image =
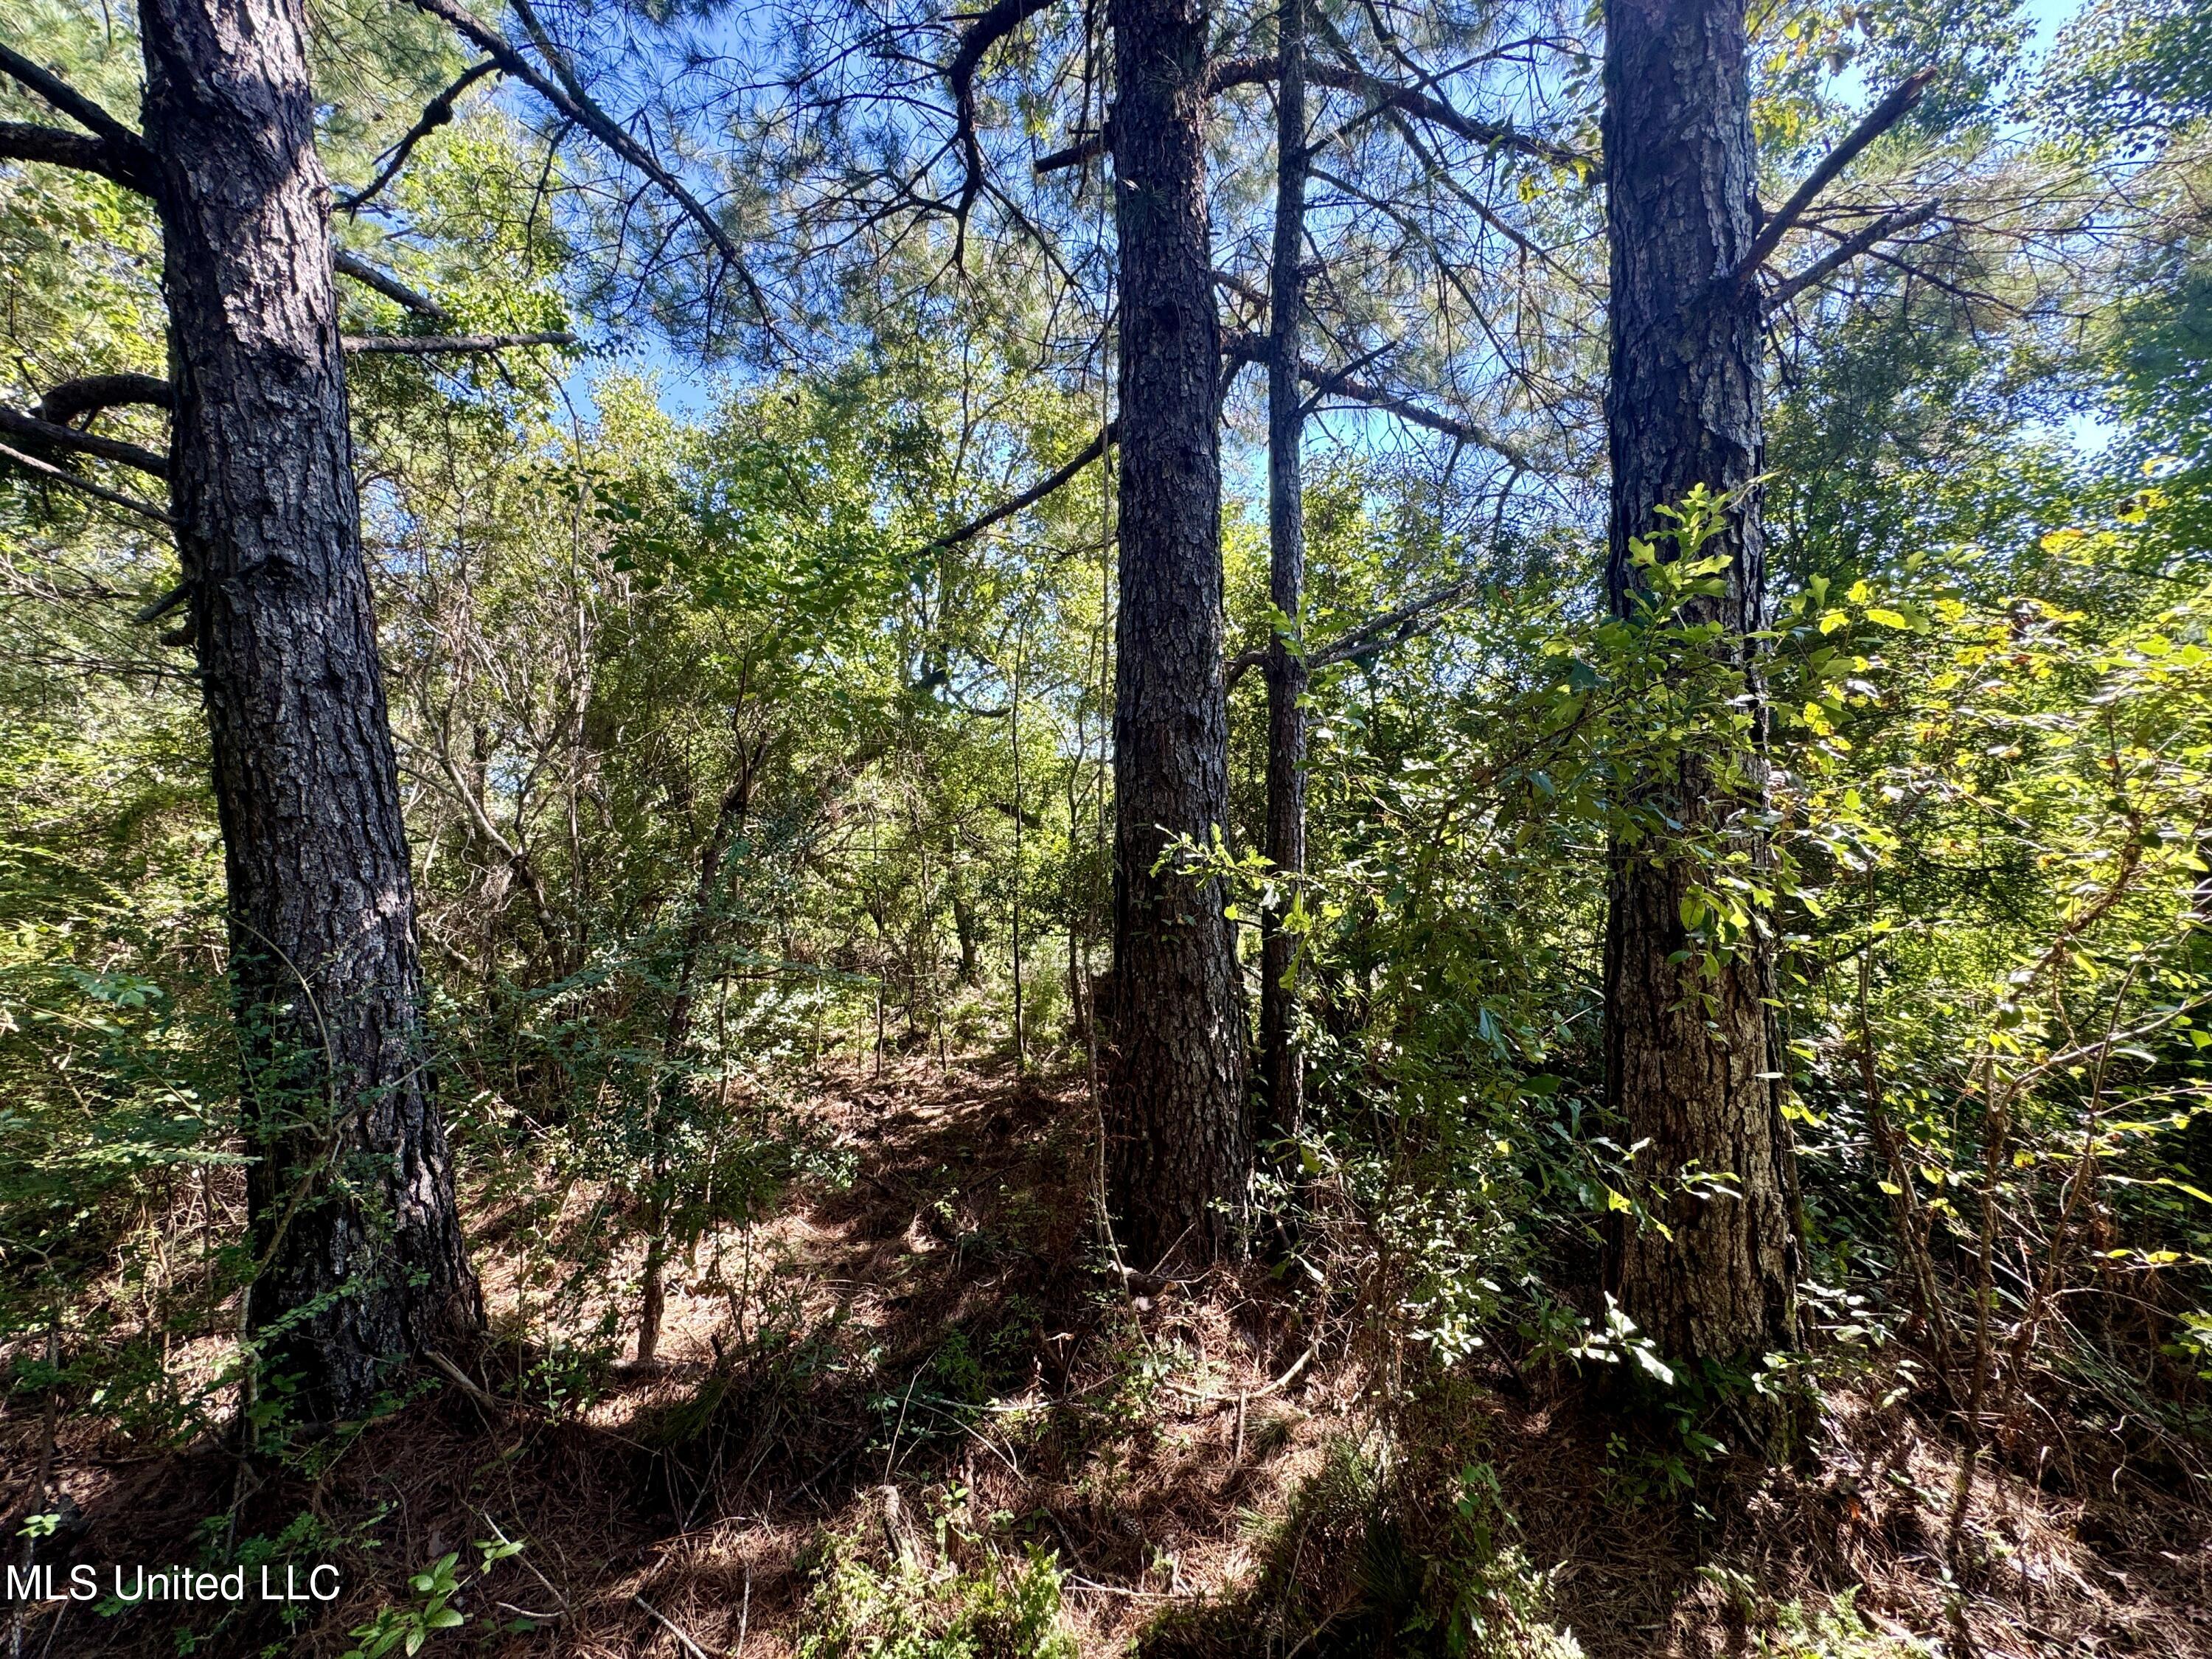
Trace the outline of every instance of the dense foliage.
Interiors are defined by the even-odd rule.
[[[1942,94],[1863,165],[1956,210],[1928,222],[1911,259],[1869,258],[1771,322],[1777,349],[1765,491],[1773,565],[1762,696],[1715,652],[1693,499],[1635,617],[1604,606],[1592,210],[1568,170],[1530,175],[1510,236],[1554,246],[1522,261],[1516,323],[1536,343],[1468,345],[1465,296],[1399,289],[1330,300],[1352,331],[1420,324],[1437,386],[1490,360],[1512,440],[1478,462],[1459,436],[1359,410],[1309,426],[1308,641],[1335,641],[1425,593],[1449,597],[1315,671],[1307,870],[1294,879],[1254,850],[1262,840],[1266,714],[1259,674],[1231,696],[1232,819],[1209,848],[1246,932],[1290,893],[1310,1109],[1263,1152],[1255,1250],[1274,1280],[1347,1322],[1400,1461],[1346,1449],[1313,1479],[1297,1526],[1374,1548],[1376,1515],[1402,1530],[1408,1640],[1565,1652],[1544,1630],[1545,1577],[1508,1540],[1510,1499],[1454,1464],[1452,1404],[1500,1355],[1587,1376],[1626,1371],[1660,1426],[1615,1460],[1635,1502],[1698,1484],[1747,1389],[1895,1390],[1933,1420],[1964,1420],[1952,1556],[1977,1462],[2204,1494],[2212,1378],[2212,48],[2204,10],[2166,0],[2101,0],[2030,49],[2005,6],[1755,9],[1771,198],[1854,119],[1853,89],[1938,61]],[[350,392],[430,987],[441,1087],[498,1340],[525,1358],[516,1393],[553,1415],[586,1415],[629,1354],[650,1358],[665,1279],[727,1310],[732,1353],[799,1342],[751,1241],[793,1194],[854,1179],[852,1137],[823,1113],[824,1079],[1000,1062],[1094,1089],[1110,944],[1113,492],[1109,462],[974,534],[964,529],[1097,433],[1109,378],[1074,359],[1066,295],[1019,228],[948,281],[949,228],[830,276],[811,266],[806,350],[699,370],[677,352],[726,343],[675,264],[641,276],[610,259],[621,205],[514,100],[488,87],[340,234],[434,295],[455,333],[575,325],[587,344],[465,359],[356,359]],[[222,931],[224,872],[198,688],[163,597],[176,580],[167,538],[143,520],[20,468],[0,469],[0,1350],[10,1421],[52,1462],[58,1414],[149,1451],[240,1443],[240,1411],[283,1444],[282,1390],[246,1389],[240,1105]],[[1810,1326],[1805,1351],[1747,1378],[1678,1376],[1603,1294],[1595,1264],[1640,1200],[1600,1040],[1608,841],[1662,844],[1699,872],[1680,920],[1705,961],[1776,944]],[[4,402],[29,407],[46,386],[166,356],[149,222],[129,193],[97,178],[0,166]],[[805,1654],[1059,1654],[1060,1567],[1033,1541],[914,1544],[867,1565],[874,1534],[824,1534]],[[460,64],[403,8],[318,11],[328,167],[356,186]],[[1267,603],[1264,513],[1243,394],[1225,404],[1231,650],[1257,658],[1285,621]],[[72,0],[35,0],[4,37],[129,104],[136,46]],[[1757,825],[1680,823],[1631,781],[1693,753],[1710,776],[1766,781]],[[749,155],[783,135],[787,171],[744,210],[802,198],[830,148],[731,118]],[[1769,1620],[1762,1652],[1890,1652],[1843,1645],[1842,1611]],[[1347,207],[1322,237],[1348,263],[1387,269],[1388,240]],[[676,53],[675,23],[641,7],[627,52]],[[412,325],[386,298],[349,289],[362,331]],[[1265,148],[1237,130],[1225,159],[1264,173]],[[1224,224],[1257,188],[1224,166]],[[147,411],[110,411],[101,431],[144,437]]]

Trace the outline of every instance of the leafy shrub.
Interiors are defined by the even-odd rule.
[[[930,1560],[926,1547],[909,1541],[897,1548],[887,1566],[868,1560],[855,1537],[834,1540],[817,1571],[810,1626],[799,1645],[799,1659],[1077,1659],[1075,1638],[1059,1626],[1062,1577],[1054,1556],[1033,1548],[1017,1558],[986,1545],[975,1565],[963,1571],[943,1554]]]

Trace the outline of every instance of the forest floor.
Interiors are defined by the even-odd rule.
[[[1040,1082],[999,1065],[904,1061],[882,1073],[824,1073],[817,1103],[854,1161],[848,1186],[793,1188],[778,1213],[676,1275],[659,1365],[618,1370],[582,1409],[550,1410],[511,1342],[347,1443],[313,1473],[258,1474],[214,1446],[149,1458],[89,1431],[63,1436],[60,1476],[79,1512],[64,1559],[99,1564],[267,1559],[337,1562],[344,1593],[283,1625],[270,1607],[39,1607],[14,1626],[18,1654],[342,1655],[381,1613],[392,1631],[426,1604],[407,1579],[455,1550],[464,1625],[431,1632],[424,1653],[769,1659],[802,1650],[911,1659],[1013,1659],[1033,1555],[1062,1570],[1060,1618],[1082,1652],[1279,1658],[1443,1650],[1412,1615],[1462,1550],[1463,1601],[1511,1651],[1590,1654],[1868,1656],[1960,1650],[1959,1620],[1986,1655],[2212,1654],[2212,1549],[2201,1510],[2105,1480],[1984,1478],[1969,1511],[1984,1569],[1955,1586],[1941,1565],[1957,1450],[1905,1402],[1834,1393],[1808,1457],[1779,1474],[1708,1465],[1690,1492],[1666,1492],[1665,1465],[1635,1458],[1589,1379],[1565,1365],[1485,1372],[1410,1401],[1355,1322],[1257,1266],[1183,1283],[1123,1273],[1092,1244],[1097,1121],[1080,1073]],[[477,1246],[495,1328],[513,1324],[518,1294],[496,1226]],[[506,1537],[526,1547],[478,1576],[475,1541]],[[0,1425],[9,1472],[31,1440],[22,1422]],[[1384,1497],[1458,1480],[1458,1501]],[[901,1627],[941,1637],[870,1646]]]

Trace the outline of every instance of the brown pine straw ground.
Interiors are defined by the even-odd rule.
[[[1618,1420],[1571,1368],[1510,1365],[1403,1393],[1418,1357],[1376,1353],[1353,1310],[1256,1266],[1188,1284],[1124,1279],[1092,1241],[1097,1121],[1080,1076],[1037,1083],[999,1065],[903,1061],[881,1075],[824,1073],[817,1103],[857,1161],[848,1190],[794,1189],[773,1220],[703,1249],[672,1283],[660,1369],[623,1375],[580,1416],[550,1411],[520,1389],[514,1263],[495,1224],[477,1246],[501,1343],[356,1440],[314,1478],[250,1468],[212,1445],[155,1456],[85,1427],[64,1432],[60,1480],[77,1510],[64,1560],[188,1563],[313,1515],[325,1530],[305,1557],[341,1562],[346,1592],[288,1630],[262,1607],[146,1609],[102,1619],[83,1605],[32,1610],[12,1631],[20,1654],[341,1655],[380,1607],[408,1603],[407,1576],[496,1534],[526,1544],[457,1599],[467,1624],[432,1635],[424,1654],[769,1659],[796,1651],[829,1542],[854,1560],[989,1572],[1034,1548],[1066,1570],[1063,1618],[1083,1652],[1282,1658],[1441,1650],[1393,1611],[1391,1583],[1419,1585],[1462,1468],[1489,1464],[1510,1522],[1498,1533],[1548,1580],[1549,1616],[1591,1656],[1832,1653],[1770,1633],[1783,1608],[1820,1609],[1856,1584],[1851,1655],[1957,1652],[1955,1607],[1984,1655],[2212,1655],[2212,1589],[2204,1511],[2111,1457],[1982,1480],[1968,1523],[1990,1564],[1955,1595],[1940,1565],[1957,1452],[1906,1400],[1876,1407],[1887,1376],[1831,1401],[1814,1453],[1797,1471],[1705,1470],[1695,1503],[1637,1493]],[[19,1409],[0,1425],[8,1492],[27,1489],[44,1421]],[[1344,1468],[1395,1471],[1384,1525],[1346,1502]]]

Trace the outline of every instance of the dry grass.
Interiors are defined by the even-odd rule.
[[[1957,1453],[1899,1403],[1877,1409],[1869,1391],[1836,1396],[1805,1468],[1779,1474],[1709,1468],[1692,1503],[1633,1497],[1609,1412],[1568,1371],[1455,1379],[1407,1398],[1379,1400],[1346,1320],[1253,1269],[1128,1289],[1091,1247],[1093,1120],[1079,1085],[912,1062],[879,1078],[825,1074],[817,1106],[858,1160],[849,1189],[798,1192],[772,1221],[706,1245],[673,1282],[659,1368],[615,1374],[587,1411],[558,1417],[514,1396],[529,1352],[514,1327],[520,1284],[496,1245],[485,1252],[487,1291],[510,1337],[477,1363],[484,1395],[447,1383],[349,1444],[315,1476],[252,1470],[215,1447],[149,1458],[82,1425],[64,1437],[63,1484],[84,1518],[72,1559],[162,1563],[198,1559],[210,1518],[236,1543],[315,1516],[325,1538],[301,1553],[340,1560],[347,1591],[289,1632],[264,1610],[35,1611],[22,1624],[25,1654],[173,1654],[185,1628],[204,1654],[332,1656],[428,1561],[501,1531],[528,1547],[459,1598],[469,1624],[433,1638],[426,1653],[772,1659],[796,1650],[825,1540],[845,1539],[855,1559],[945,1561],[986,1571],[990,1552],[1052,1551],[1067,1573],[1063,1618],[1085,1654],[1322,1655],[1415,1650],[1412,1634],[1361,1610],[1372,1594],[1373,1517],[1326,1511],[1315,1477],[1344,1444],[1360,1443],[1396,1483],[1391,1546],[1419,1572],[1449,1516],[1440,1483],[1469,1462],[1495,1469],[1510,1540],[1547,1580],[1550,1615],[1593,1655],[1753,1653],[1784,1607],[1820,1607],[1853,1584],[1867,1637],[1954,1643],[1960,1618],[1984,1654],[2212,1654],[2205,1516],[2175,1494],[2048,1490],[2011,1473],[1984,1476],[1969,1516],[1983,1562],[1961,1590],[1945,1582],[1941,1538]],[[0,1423],[0,1455],[20,1463],[36,1449],[35,1425]]]

